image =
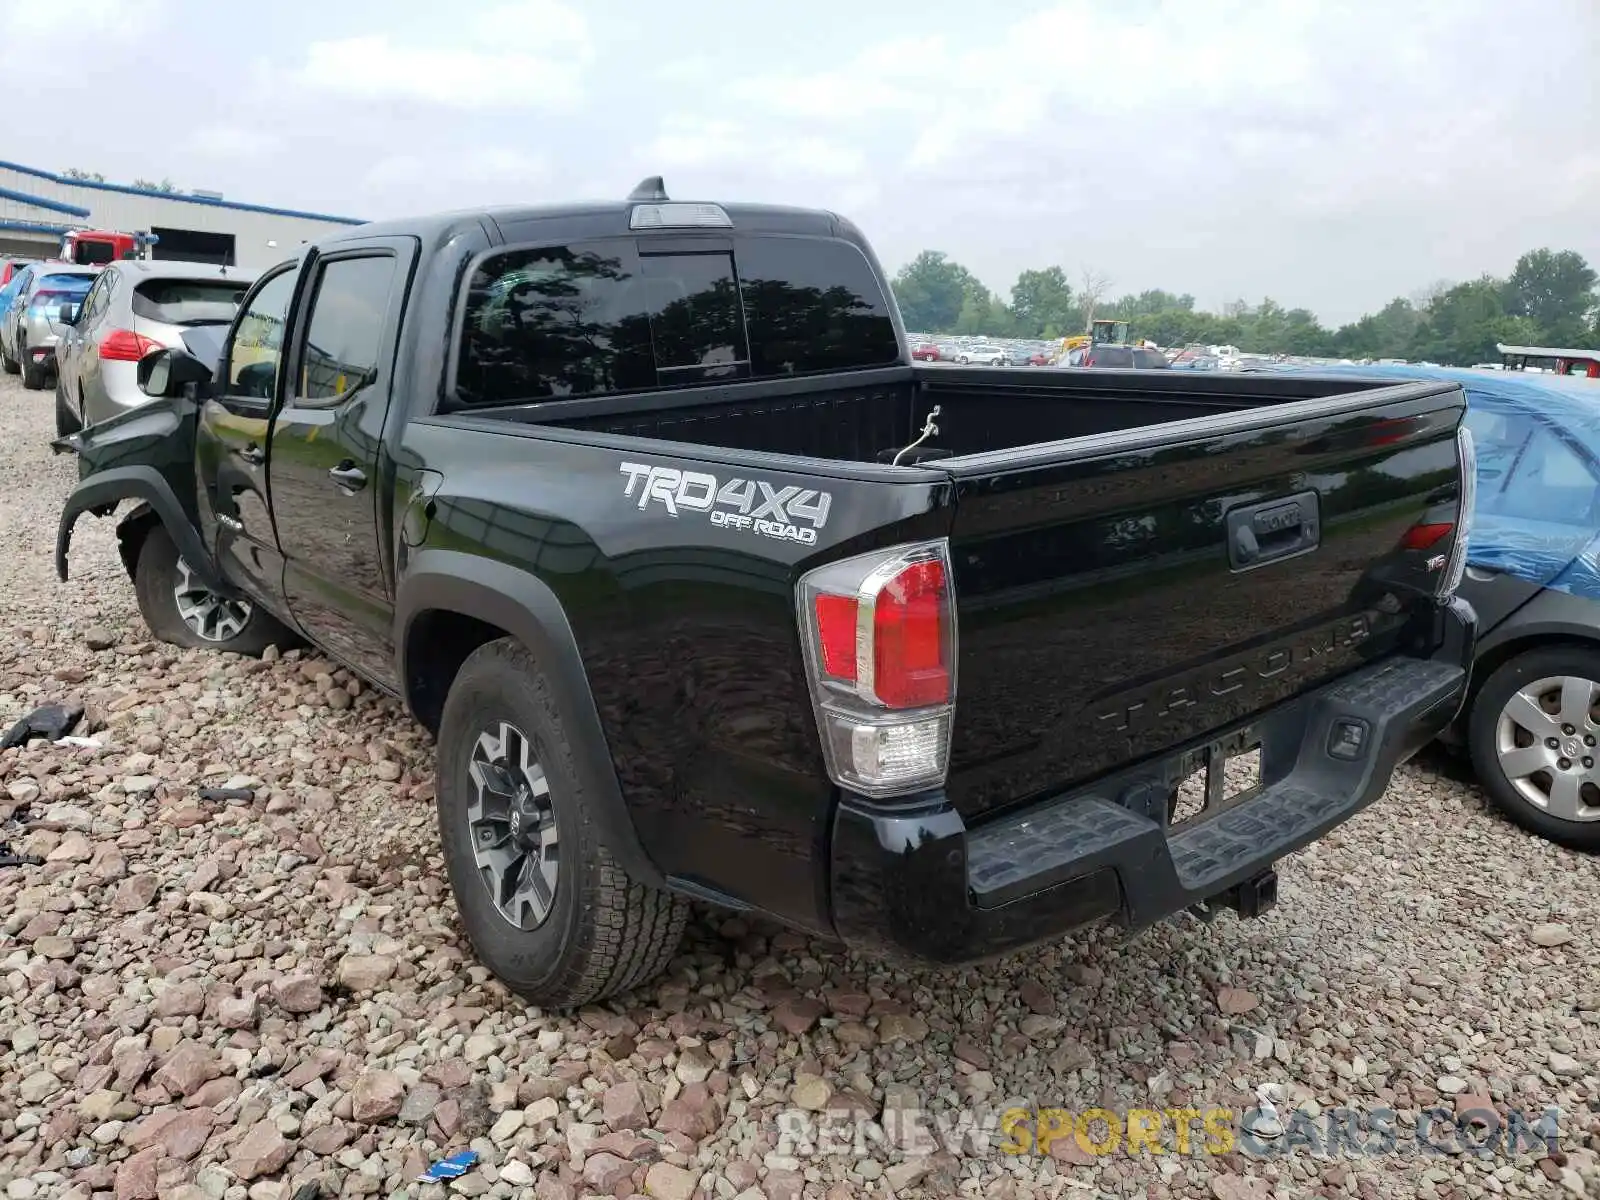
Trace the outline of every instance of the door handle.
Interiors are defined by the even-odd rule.
[[[1225,518],[1230,565],[1235,572],[1247,570],[1313,550],[1320,544],[1320,518],[1318,493],[1307,491],[1289,497],[1233,509]]]
[[[254,465],[259,465],[265,461],[265,453],[260,446],[254,443],[248,443],[239,453],[241,458]]]
[[[342,488],[352,491],[358,490],[365,486],[367,481],[365,473],[350,460],[345,460],[335,467],[329,470],[329,476]]]

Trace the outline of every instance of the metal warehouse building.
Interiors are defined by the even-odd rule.
[[[281,261],[299,245],[341,227],[363,223],[360,219],[275,208],[223,199],[216,193],[167,193],[122,185],[79,180],[0,160],[0,255],[31,258],[52,257],[58,252],[62,235],[73,229],[96,229],[156,235],[151,257],[211,262],[260,270]]]

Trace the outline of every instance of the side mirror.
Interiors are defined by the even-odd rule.
[[[188,384],[198,385],[202,390],[212,379],[212,372],[197,359],[180,349],[164,348],[151,352],[140,359],[136,367],[136,380],[141,390],[150,396],[159,398],[180,395]]]
[[[80,310],[77,304],[68,303],[60,306],[57,313],[58,322],[65,325],[75,325]]]

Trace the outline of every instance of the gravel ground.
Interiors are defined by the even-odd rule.
[[[69,584],[53,578],[53,530],[73,464],[49,455],[50,397],[0,383],[0,615],[0,723],[52,699],[87,703],[101,749],[45,744],[0,753],[0,837],[47,863],[0,869],[0,1183],[5,1197],[234,1198],[653,1195],[747,1200],[878,1195],[1229,1197],[1594,1194],[1600,1190],[1600,890],[1595,863],[1520,834],[1433,761],[1405,769],[1380,805],[1283,866],[1281,907],[1261,921],[1175,921],[1131,940],[1105,929],[980,970],[903,973],[782,930],[706,912],[667,975],[640,994],[563,1019],[514,1000],[475,964],[458,929],[433,831],[430,740],[398,708],[312,656],[262,663],[156,645],[139,620],[108,521],[80,524]],[[1073,1136],[1021,1155],[982,1142],[982,1120],[1013,1104],[1117,1111],[1258,1107],[1264,1093],[1287,1134],[1258,1143],[1277,1148],[1340,1106],[1395,1110],[1403,1153],[1265,1154],[1241,1140],[1227,1153],[1197,1130],[1184,1153],[1088,1154]],[[1558,1148],[1482,1157],[1415,1152],[1415,1114],[1438,1103],[1447,1111],[1560,1108]],[[428,1162],[470,1146],[479,1165],[449,1186],[413,1181]],[[199,786],[232,782],[256,788],[253,804],[201,803]]]

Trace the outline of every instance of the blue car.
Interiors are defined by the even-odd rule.
[[[1476,488],[1467,567],[1460,591],[1481,619],[1472,684],[1461,714],[1442,740],[1469,755],[1480,784],[1496,806],[1519,825],[1558,844],[1600,852],[1600,381],[1551,375],[1400,365],[1300,368],[1326,374],[1458,381],[1464,386],[1477,457]]]

